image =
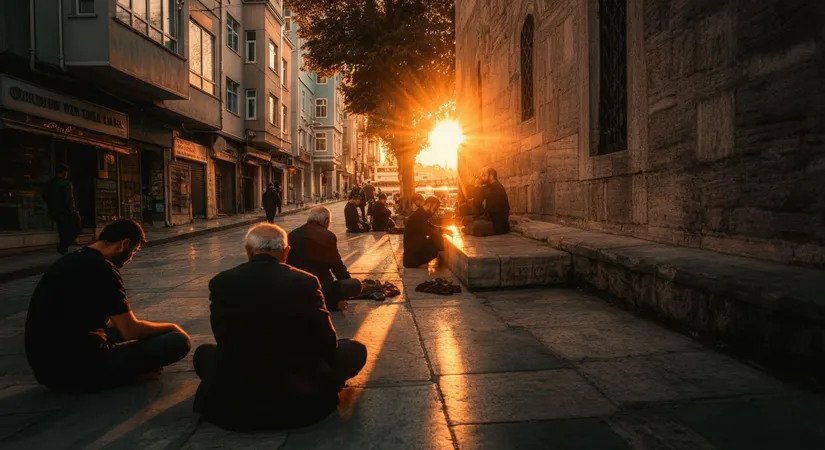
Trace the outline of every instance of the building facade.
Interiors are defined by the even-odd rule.
[[[815,2],[755,1],[573,0],[559,1],[457,1],[457,83],[460,117],[470,138],[459,155],[459,169],[465,184],[480,167],[492,164],[509,194],[513,214],[665,242],[782,262],[822,267],[825,262],[825,155],[822,137],[825,130],[825,88],[822,81],[823,54],[820,31],[810,18],[823,16],[825,5]]]

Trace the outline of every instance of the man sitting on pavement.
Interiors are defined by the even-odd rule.
[[[194,369],[202,381],[195,398],[194,410],[216,425],[231,430],[281,429],[306,426],[321,420],[337,408],[339,391],[347,380],[357,375],[366,363],[367,348],[356,340],[338,339],[325,304],[320,284],[315,276],[285,264],[290,251],[288,236],[282,228],[272,224],[260,224],[251,228],[245,239],[245,248],[249,261],[214,277],[210,282],[211,322],[216,344],[204,344],[194,352]]]
[[[287,259],[287,264],[315,275],[320,282],[328,311],[345,310],[346,304],[345,299],[351,298],[359,294],[361,289],[361,282],[351,278],[341,257],[337,245],[337,236],[329,230],[331,222],[331,215],[329,210],[322,206],[316,206],[309,211],[307,223],[289,233],[288,239],[292,247]]]
[[[438,252],[444,249],[443,236],[443,229],[430,223],[431,219],[440,206],[440,200],[435,197],[428,197],[421,208],[416,210],[410,215],[404,228],[403,257],[403,265],[407,268],[414,268],[427,263],[438,256]]]
[[[28,311],[25,329],[25,349],[27,358],[38,382],[53,390],[75,392],[94,391],[128,383],[158,377],[163,367],[183,359],[190,351],[190,338],[178,325],[171,323],[158,323],[138,320],[131,309],[119,270],[131,259],[145,241],[145,235],[139,224],[130,220],[120,219],[106,226],[93,244],[60,258],[44,273],[33,294]]]
[[[496,170],[488,167],[482,170],[481,176],[477,179],[470,210],[476,215],[466,223],[467,232],[474,236],[487,236],[505,234],[509,232],[509,202],[505,188],[498,180]]]
[[[348,233],[364,233],[370,231],[370,226],[358,213],[358,207],[361,201],[361,197],[359,193],[353,193],[350,197],[344,209],[345,217],[345,223]]]
[[[387,231],[394,227],[395,223],[392,219],[392,213],[387,205],[387,197],[384,193],[378,196],[378,202],[375,203],[373,209],[373,231]]]

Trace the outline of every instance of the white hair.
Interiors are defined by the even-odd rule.
[[[287,234],[284,229],[277,225],[267,223],[263,223],[251,227],[245,237],[244,242],[246,248],[256,252],[278,253],[284,251],[288,246],[288,239]]]
[[[319,224],[323,226],[330,222],[331,222],[331,214],[329,209],[323,206],[316,206],[311,209],[307,218],[307,223],[315,223]]]

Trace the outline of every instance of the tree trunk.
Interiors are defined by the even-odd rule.
[[[401,194],[404,197],[409,199],[415,192],[415,175],[414,170],[415,156],[415,152],[407,150],[397,153],[397,160],[399,173]]]

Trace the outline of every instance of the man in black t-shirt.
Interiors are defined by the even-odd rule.
[[[138,320],[131,310],[119,270],[131,259],[145,241],[145,235],[140,225],[133,221],[120,219],[104,228],[97,241],[87,247],[64,256],[46,271],[37,286],[31,300],[26,321],[25,340],[26,356],[38,382],[53,390],[72,391],[92,391],[159,376],[162,367],[183,359],[189,352],[191,345],[189,337],[178,325],[170,323],[157,323]]]
[[[404,228],[403,253],[403,264],[405,268],[415,268],[430,261],[438,256],[438,252],[442,251],[444,247],[443,234],[445,230],[429,222],[440,206],[440,200],[435,197],[428,197],[421,208],[413,212],[409,217]]]
[[[345,223],[348,233],[364,233],[370,231],[370,225],[363,219],[359,215],[357,209],[361,202],[361,197],[357,194],[352,194],[344,209],[345,219]]]

